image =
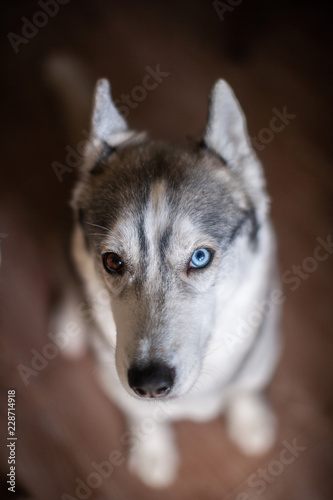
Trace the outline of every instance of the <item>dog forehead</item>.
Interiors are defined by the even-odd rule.
[[[124,228],[135,225],[141,235],[144,223],[151,233],[153,227],[162,233],[167,227],[171,229],[174,222],[185,217],[192,225],[202,229],[212,236],[220,240],[227,226],[231,225],[238,211],[246,208],[246,196],[228,169],[217,156],[198,148],[177,147],[154,143],[147,146],[141,144],[121,151],[116,158],[111,158],[104,171],[97,176],[92,176],[91,181],[87,187],[86,204],[92,222],[108,227],[111,231],[116,225],[119,229],[119,220],[125,222]]]
[[[233,195],[239,190],[232,173],[215,154],[198,147],[190,147],[185,145],[173,146],[156,143],[146,147],[139,145],[122,151],[118,158],[117,164],[111,165],[106,174],[110,174],[110,179],[106,178],[106,184],[116,185],[121,204],[124,204],[124,196],[129,204],[138,201],[140,206],[147,203],[150,193],[154,191],[154,198],[166,196],[170,204],[189,205],[194,201],[205,200],[206,196],[215,201],[225,202],[229,195]]]

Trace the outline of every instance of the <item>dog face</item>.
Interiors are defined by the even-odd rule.
[[[220,80],[213,91],[208,127],[203,142],[173,146],[147,139],[144,135],[131,132],[110,100],[108,83],[103,79],[97,86],[92,132],[81,177],[75,191],[73,203],[77,217],[85,253],[93,264],[94,279],[107,291],[117,331],[115,360],[118,374],[125,389],[135,397],[175,397],[185,394],[198,379],[209,340],[216,326],[217,314],[240,283],[245,269],[250,264],[260,240],[260,226],[266,216],[266,203],[260,166],[248,144],[243,116],[228,86]]]

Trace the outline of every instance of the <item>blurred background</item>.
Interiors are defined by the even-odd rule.
[[[329,2],[242,0],[211,1],[205,0],[134,1],[80,0],[18,1],[2,3],[1,74],[1,130],[0,232],[1,420],[1,497],[37,500],[88,498],[94,500],[119,499],[244,500],[255,499],[324,500],[333,498],[332,373],[332,210],[333,206],[332,75],[332,21]],[[58,289],[66,286],[70,264],[68,249],[72,219],[68,201],[76,176],[76,164],[60,174],[54,162],[65,165],[69,145],[75,152],[79,141],[85,139],[82,129],[90,129],[87,115],[79,118],[75,138],[67,126],[62,106],[45,76],[46,61],[57,53],[77,57],[88,67],[92,83],[103,75],[111,80],[112,92],[133,128],[149,130],[151,136],[176,142],[204,132],[209,92],[215,80],[222,77],[231,84],[247,116],[249,132],[264,167],[272,203],[272,217],[278,235],[280,271],[285,293],[283,324],[284,354],[268,393],[279,418],[279,432],[275,446],[266,456],[246,458],[228,441],[222,417],[204,425],[181,421],[175,426],[182,460],[179,477],[172,487],[159,491],[149,490],[127,471],[126,464],[119,464],[93,488],[93,464],[109,460],[110,453],[116,450],[126,457],[126,448],[120,439],[126,429],[123,417],[102,392],[94,378],[94,359],[88,354],[72,362],[49,350],[49,360],[38,357],[49,342],[49,316]],[[7,492],[7,389],[16,390],[16,494]],[[141,91],[147,68],[164,73],[155,89]],[[280,455],[286,442],[300,447],[289,464],[281,463]],[[271,120],[280,113],[284,117],[277,132]]]

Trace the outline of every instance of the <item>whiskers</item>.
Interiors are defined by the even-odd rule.
[[[90,225],[103,229],[108,232],[109,230],[109,229],[103,226],[96,224],[91,223],[86,221],[84,221],[84,223]]]
[[[101,229],[105,230],[105,233],[86,233],[90,236],[102,236],[106,237],[109,232],[109,229],[103,226],[96,224],[85,221],[84,222],[84,223]]]

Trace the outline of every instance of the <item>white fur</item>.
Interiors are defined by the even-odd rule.
[[[276,418],[267,404],[259,394],[246,391],[242,393],[235,392],[229,401],[226,414],[228,431],[231,438],[246,455],[253,455],[263,453],[267,451],[273,444],[275,439],[276,425]]]
[[[93,125],[93,129],[96,135],[100,140],[110,144],[112,144],[112,138],[117,135],[127,133],[127,124],[114,105],[111,99],[109,80],[101,79],[96,84],[95,96],[94,111],[92,121]]]
[[[152,433],[144,435],[143,439],[139,441],[135,450],[131,452],[129,460],[129,469],[140,477],[148,486],[155,487],[164,487],[173,482],[177,474],[179,459],[172,431],[169,425],[161,423],[158,427],[158,432],[152,428]]]
[[[219,81],[214,88],[208,125],[205,140],[210,148],[227,160],[233,173],[245,186],[258,215],[261,226],[257,251],[250,253],[248,238],[239,236],[232,247],[222,252],[208,235],[197,229],[187,214],[180,213],[173,222],[173,229],[168,251],[165,257],[176,278],[192,293],[191,299],[185,300],[180,292],[169,296],[162,313],[153,298],[163,284],[159,268],[158,246],[160,234],[170,221],[164,181],[153,184],[144,218],[144,227],[147,240],[146,296],[139,297],[134,293],[122,300],[122,292],[135,276],[135,271],[140,261],[140,244],[134,216],[129,212],[119,220],[112,232],[105,240],[102,251],[111,251],[123,256],[131,271],[115,280],[104,272],[101,261],[96,263],[86,248],[81,228],[77,226],[75,230],[73,250],[78,270],[84,280],[87,293],[93,303],[98,294],[109,293],[111,302],[96,312],[96,319],[102,334],[93,338],[97,360],[95,372],[105,390],[127,415],[129,425],[139,425],[146,419],[151,419],[155,426],[154,432],[139,442],[130,452],[130,468],[149,486],[166,486],[175,478],[178,462],[178,456],[168,421],[186,418],[201,421],[213,418],[222,411],[226,411],[230,436],[246,454],[262,452],[274,441],[275,419],[259,394],[271,377],[279,355],[278,328],[278,307],[266,318],[263,331],[253,328],[245,338],[239,339],[238,332],[242,322],[246,322],[257,303],[265,299],[275,281],[275,243],[271,227],[267,219],[267,200],[261,166],[249,145],[244,116],[227,82]],[[134,394],[127,381],[127,371],[132,361],[148,361],[157,355],[168,364],[176,368],[177,376],[170,399],[149,401],[141,399]],[[103,79],[97,86],[93,119],[93,137],[97,138],[98,146],[91,142],[89,157],[100,152],[102,140],[112,145],[132,137],[123,118],[119,115],[110,98],[108,83]],[[211,247],[216,251],[214,261],[204,274],[188,274],[184,270],[194,248]],[[233,194],[241,207],[246,207],[246,197],[235,183]],[[156,411],[161,404],[168,408],[167,419],[159,420]],[[231,174],[226,170],[220,171],[226,182],[232,183]]]

